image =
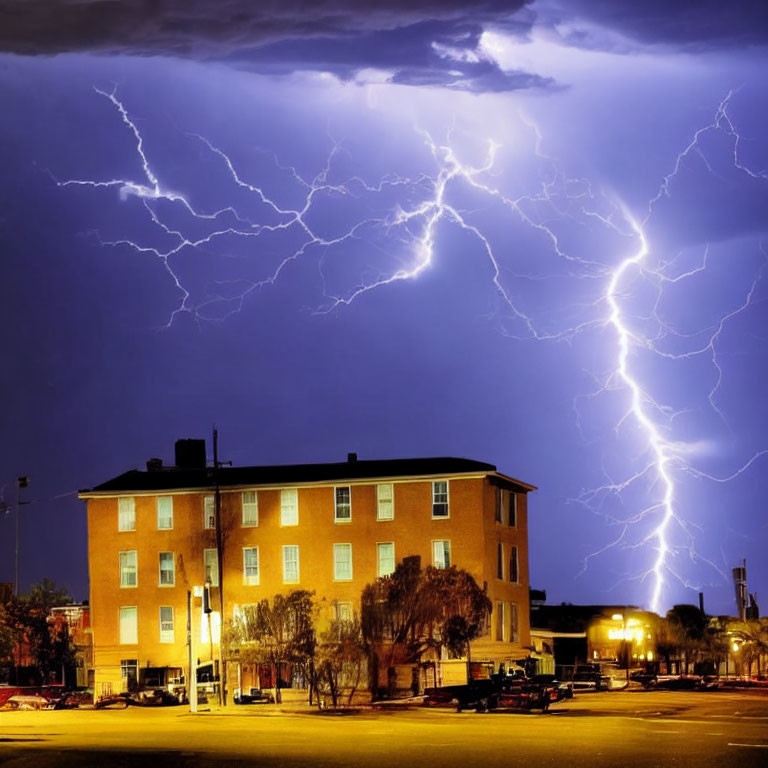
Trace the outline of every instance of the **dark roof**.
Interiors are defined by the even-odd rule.
[[[355,461],[334,463],[244,467],[224,467],[219,469],[219,486],[224,487],[270,485],[282,485],[389,477],[497,473],[494,465],[467,459],[448,457]],[[131,470],[92,488],[81,490],[80,494],[126,492],[143,492],[214,487],[213,469],[209,468],[185,468],[165,467],[149,471]],[[505,478],[508,485],[520,491],[536,490],[534,487],[511,478]]]

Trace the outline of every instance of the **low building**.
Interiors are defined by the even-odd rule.
[[[584,663],[613,663],[623,668],[641,666],[657,658],[656,637],[659,618],[656,614],[629,605],[576,605],[564,603],[560,605],[532,605],[531,610],[532,635],[537,643],[551,650],[555,657],[557,667],[565,668]]]

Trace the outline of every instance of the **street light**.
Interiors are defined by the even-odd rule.
[[[14,573],[15,579],[15,596],[18,597],[20,592],[19,571],[19,529],[21,498],[21,489],[29,486],[29,478],[25,476],[19,476],[16,481],[17,489],[16,522],[15,520],[15,569]]]

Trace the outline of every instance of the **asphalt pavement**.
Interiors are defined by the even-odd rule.
[[[540,766],[632,768],[636,766],[746,768],[768,765],[768,695],[764,692],[681,692],[629,690],[577,695],[574,699],[554,704],[547,714],[507,711],[457,713],[450,709],[398,708],[366,708],[346,713],[319,712],[304,706],[253,705],[189,714],[187,707],[23,712],[0,711],[0,764],[5,768],[70,768],[74,766],[192,768],[219,766],[341,767],[406,768],[413,766],[535,768]]]

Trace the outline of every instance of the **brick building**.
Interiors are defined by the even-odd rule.
[[[418,555],[423,565],[445,566],[453,564],[470,572],[492,601],[493,609],[488,635],[472,642],[472,659],[507,663],[528,654],[530,631],[528,599],[527,494],[536,488],[498,472],[493,465],[459,458],[435,458],[358,461],[354,453],[341,463],[219,468],[216,472],[206,466],[204,441],[177,441],[175,466],[166,468],[158,459],[149,460],[146,471],[132,470],[79,494],[87,502],[91,620],[96,694],[125,688],[141,667],[169,666],[187,668],[187,593],[209,581],[214,608],[222,592],[225,621],[247,605],[296,588],[314,590],[322,621],[349,616],[360,609],[360,594],[365,585],[392,572],[405,556]],[[197,608],[193,620],[199,662],[215,658],[221,623],[218,611],[204,617]],[[218,569],[216,525],[216,487],[220,494],[222,569]],[[244,687],[258,681],[237,678]]]

